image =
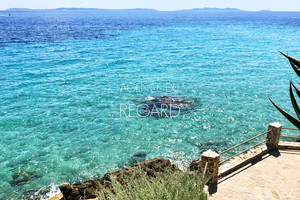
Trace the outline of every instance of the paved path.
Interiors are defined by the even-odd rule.
[[[225,177],[220,180],[217,187],[217,192],[210,196],[209,200],[281,200],[300,200],[300,150],[281,150],[277,151],[272,151],[262,157],[262,160],[256,160],[251,164],[249,164]]]

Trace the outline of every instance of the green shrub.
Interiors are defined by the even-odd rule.
[[[159,176],[155,178],[149,178],[146,174],[142,172],[137,172],[140,174],[133,176],[139,178],[133,178],[126,182],[125,186],[120,184],[116,179],[112,177],[112,182],[113,192],[109,190],[105,190],[100,193],[99,199],[120,200],[202,200],[206,199],[206,195],[204,192],[204,187],[208,180],[202,174],[192,175],[189,174],[189,171],[184,172],[179,170],[174,171],[170,169],[166,171]]]

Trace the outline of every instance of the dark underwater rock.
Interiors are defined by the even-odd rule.
[[[188,141],[188,143],[192,144],[190,145],[194,145],[197,146],[200,152],[201,153],[209,149],[211,149],[216,152],[218,152],[223,149],[224,149],[229,146],[228,145],[226,141],[219,140],[217,141],[212,141],[197,143],[191,142],[193,141]]]
[[[23,193],[23,199],[21,200],[35,200],[48,199],[51,197],[48,195],[50,192],[50,188],[46,187],[48,188],[33,189],[27,190]]]
[[[136,164],[137,163],[145,161],[145,159],[147,155],[147,153],[143,151],[142,151],[135,153],[129,160],[129,166],[132,166]]]
[[[135,153],[135,154],[126,160],[120,161],[117,165],[119,169],[123,169],[134,166],[136,164],[140,162],[142,162],[146,160],[147,153],[143,151],[142,151]]]
[[[60,190],[64,196],[65,200],[78,200],[86,198],[86,199],[93,198],[97,198],[98,193],[105,188],[113,191],[111,182],[113,176],[121,185],[125,186],[129,179],[132,180],[140,178],[139,173],[144,173],[149,179],[154,178],[165,172],[165,170],[170,168],[174,170],[178,169],[173,165],[171,163],[168,159],[156,158],[152,160],[149,160],[136,164],[132,167],[122,170],[118,170],[114,172],[105,174],[102,179],[95,179],[89,180],[83,183],[79,183],[71,185],[67,184],[60,185]],[[140,154],[143,155],[145,154]]]
[[[33,179],[40,178],[41,176],[41,175],[35,172],[32,172],[20,169],[20,170],[14,172],[13,177],[12,175],[13,180],[11,181],[10,182],[11,186],[21,186],[25,184],[31,180]]]
[[[215,151],[216,152],[220,151],[220,149],[222,149],[227,146],[227,142],[225,141],[208,141],[210,142],[206,142],[202,145],[199,145],[199,149],[205,150],[205,151],[209,149],[211,149]]]
[[[167,118],[177,116],[181,113],[184,113],[189,111],[195,108],[198,104],[198,100],[185,98],[169,96],[159,96],[155,97],[146,97],[144,101],[140,102],[141,107],[146,111],[144,114],[141,114],[142,117],[146,117],[153,116],[157,118]]]
[[[175,110],[181,109],[182,110],[187,110],[192,109],[195,103],[195,100],[191,99],[183,98],[179,97],[165,96],[158,96],[156,97],[148,97],[147,96],[146,101],[141,102],[147,104],[147,105],[149,109],[153,109],[155,107],[160,108],[165,105],[167,105],[169,109],[171,105],[178,105],[171,108]]]

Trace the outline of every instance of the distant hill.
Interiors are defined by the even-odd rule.
[[[272,12],[272,10],[261,10],[258,12]]]
[[[6,11],[31,11],[34,9],[24,8],[12,8],[5,10]]]
[[[189,12],[190,11],[205,12],[242,12],[244,11],[236,8],[192,8],[194,9],[180,10],[176,10],[179,11],[185,11]]]
[[[211,13],[220,12],[246,12],[248,11],[238,9],[236,8],[199,8],[187,9],[171,11],[160,11],[153,9],[142,8],[126,9],[110,9],[90,8],[66,8],[46,9],[38,9],[20,8],[9,8],[11,9],[3,10],[1,11],[18,12],[24,11],[22,12],[31,11],[94,11],[92,12],[103,11],[124,12],[128,11],[147,12],[213,12]],[[260,11],[256,11],[259,12],[273,12],[270,10],[262,10]]]
[[[154,9],[137,8],[133,9],[109,9],[91,8],[65,8],[47,9],[38,9],[20,8],[11,8],[4,11],[49,11],[53,10],[62,11],[158,11]]]

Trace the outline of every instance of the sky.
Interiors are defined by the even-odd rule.
[[[91,8],[114,9],[139,8],[150,8],[165,11],[185,9],[198,8],[208,7],[219,8],[236,8],[244,10],[255,11],[262,10],[285,11],[300,11],[300,0],[0,0],[0,10],[4,10],[10,8],[25,8],[40,9],[65,8],[70,8],[74,7],[81,8]]]

